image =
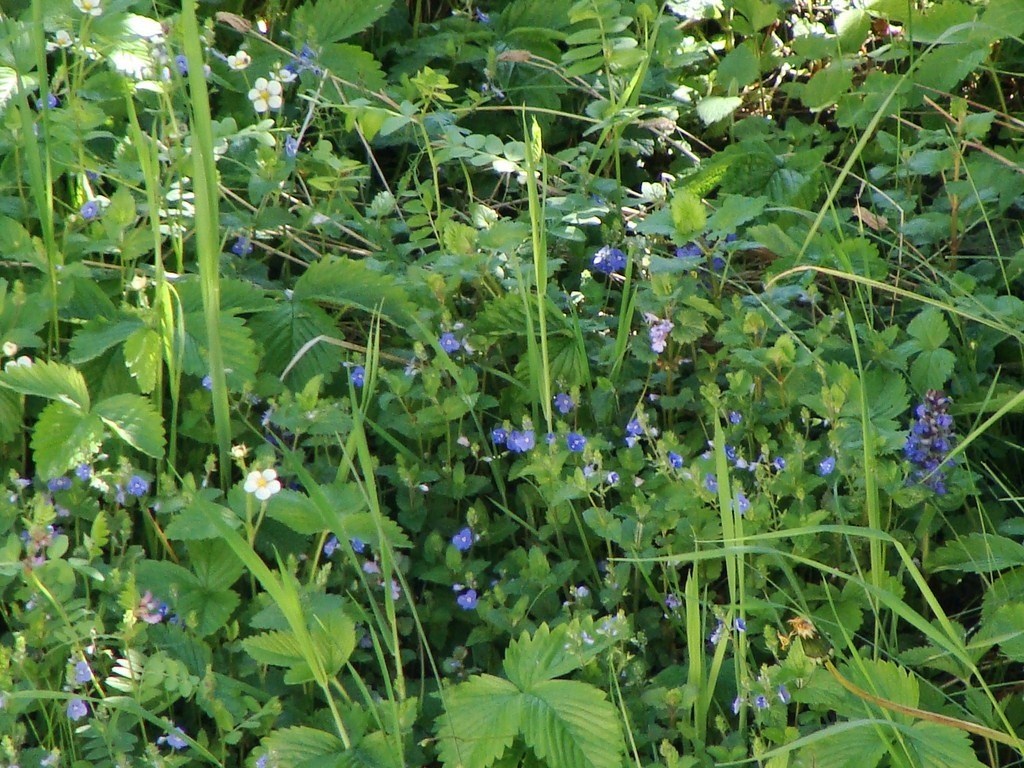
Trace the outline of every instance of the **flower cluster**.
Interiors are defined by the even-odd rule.
[[[929,390],[915,412],[917,420],[911,429],[904,447],[904,455],[913,467],[912,478],[930,488],[939,495],[946,494],[945,473],[948,466],[946,459],[954,443],[953,418],[948,412],[951,399],[938,390]]]

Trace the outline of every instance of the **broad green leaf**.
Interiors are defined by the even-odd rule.
[[[696,111],[699,117],[705,125],[709,126],[729,116],[743,104],[741,97],[731,96],[707,96],[696,105]]]
[[[548,680],[537,684],[522,695],[522,738],[550,768],[620,768],[625,751],[625,744],[617,711],[600,689],[582,682],[566,680]]]
[[[165,442],[162,418],[148,399],[138,395],[126,394],[113,396],[96,404],[94,411],[113,432],[130,445],[149,456],[156,458],[162,457]]]
[[[119,319],[96,318],[89,321],[77,331],[71,339],[69,355],[69,360],[74,364],[80,364],[98,357],[117,345],[122,343],[134,333],[145,326],[138,318]]]
[[[875,723],[866,722],[860,727],[853,727],[848,723],[842,723],[820,732],[821,738],[800,750],[799,754],[805,764],[823,768],[875,768],[886,754],[888,747],[875,730]]]
[[[510,644],[505,655],[503,667],[508,678],[523,691],[529,691],[535,683],[554,678],[567,674],[580,666],[580,659],[569,650],[568,625],[561,625],[550,631],[547,624],[543,624],[531,635],[525,632]]]
[[[852,72],[840,61],[834,61],[826,67],[815,73],[800,92],[800,97],[803,104],[813,110],[820,110],[835,104],[841,96],[850,89],[852,82]]]
[[[778,17],[780,10],[779,6],[770,0],[733,0],[732,6],[749,24],[749,30],[744,30],[744,33],[760,30],[774,22]]]
[[[33,429],[31,443],[34,459],[41,478],[49,479],[59,476],[78,464],[89,459],[99,450],[104,433],[101,421],[96,415],[84,412],[61,402],[52,402],[43,409]]]
[[[28,262],[41,271],[46,271],[47,267],[45,252],[41,242],[38,238],[33,238],[27,229],[19,222],[6,216],[0,216],[0,252],[5,260]],[[5,102],[3,77],[6,68],[0,66],[0,106]]]
[[[241,601],[237,593],[229,589],[217,589],[183,584],[178,590],[177,599],[174,606],[176,612],[182,615],[199,636],[204,637],[213,633],[225,626]]]
[[[676,239],[680,242],[686,242],[703,231],[706,223],[706,213],[702,201],[686,188],[678,190],[673,194],[670,205],[671,215]]]
[[[445,712],[438,717],[435,725],[439,743],[439,755],[446,768],[487,768],[509,748],[520,730],[521,720],[521,693],[511,682],[489,675],[478,675],[448,690],[444,696]]]
[[[912,737],[908,741],[917,758],[912,764],[921,768],[985,768],[978,759],[968,733],[957,729],[925,721],[917,721],[909,730]]]
[[[24,409],[23,400],[16,392],[0,389],[0,443],[5,443],[14,439],[16,435],[20,434],[22,427],[22,420],[24,416]]]
[[[760,75],[760,60],[755,41],[751,39],[746,41],[733,49],[721,61],[716,71],[716,85],[723,93],[734,93],[757,80]]]
[[[291,365],[284,382],[293,387],[301,388],[315,375],[329,376],[339,369],[343,361],[343,351],[329,342],[323,340],[311,343],[319,337],[338,339],[342,335],[337,323],[320,307],[311,301],[302,301],[293,296],[276,302],[273,308],[255,316],[248,322],[256,338],[260,339],[264,349],[264,367],[278,377]]]
[[[907,333],[918,342],[921,348],[927,350],[933,350],[941,348],[948,338],[950,330],[943,313],[932,306],[921,311],[907,326]]]
[[[930,562],[930,571],[935,572],[950,570],[972,573],[987,573],[1017,566],[1024,565],[1024,546],[1014,540],[994,534],[973,533],[951,542],[934,552]]]
[[[27,395],[33,395],[60,402],[83,411],[89,411],[90,399],[84,378],[78,370],[68,365],[39,360],[30,365],[14,365],[0,373],[0,386]]]
[[[354,260],[347,257],[332,258],[328,257],[311,264],[304,274],[295,282],[294,295],[295,300],[310,300],[329,304],[342,308],[355,307],[370,313],[380,311],[385,319],[400,324],[408,321],[412,314],[412,307],[404,289],[399,286],[393,274],[367,260]]]
[[[395,0],[319,0],[319,2],[307,2],[295,11],[295,20],[298,33],[296,37],[301,40],[308,39],[315,44],[323,45],[344,40],[363,31],[388,12]]]
[[[151,329],[145,328],[139,328],[128,337],[125,342],[124,353],[125,363],[132,375],[137,381],[140,391],[145,394],[152,392],[155,387],[160,364],[161,344],[159,335]]]
[[[320,63],[335,76],[370,91],[381,91],[385,89],[387,81],[380,63],[372,53],[358,46],[345,43],[326,45],[320,56]]]
[[[286,630],[266,632],[243,639],[241,644],[246,651],[257,663],[283,667],[290,667],[303,661],[303,656],[298,642],[292,632]]]
[[[195,542],[188,544],[189,564],[198,584],[209,589],[228,589],[240,578],[244,571],[244,566],[228,545],[221,541]]]
[[[950,379],[957,362],[956,356],[952,351],[945,349],[937,349],[930,351],[924,351],[917,356],[911,366],[910,377],[915,389],[921,392],[931,389],[942,389]]]
[[[983,619],[980,631],[972,637],[972,646],[985,648],[997,643],[1003,656],[1015,662],[1024,661],[1024,603],[1014,601],[1000,606]]]
[[[174,513],[170,522],[165,529],[165,534],[172,540],[198,540],[219,538],[219,529],[210,519],[215,516],[225,524],[232,528],[238,528],[242,522],[238,515],[227,507],[217,504],[211,499],[216,498],[211,490],[203,490],[183,509]]]
[[[294,765],[303,761],[332,755],[344,750],[344,742],[333,734],[306,726],[297,726],[274,731],[263,740],[263,746],[274,755],[280,766]]]

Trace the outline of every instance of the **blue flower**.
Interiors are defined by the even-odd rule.
[[[244,256],[253,252],[253,245],[249,237],[239,235],[231,248],[231,252],[239,256]]]
[[[90,221],[96,219],[100,213],[100,208],[99,203],[95,200],[90,200],[81,205],[79,212],[83,219]]]
[[[83,463],[78,465],[74,471],[75,474],[78,479],[84,482],[88,481],[92,475],[92,468],[89,464]]]
[[[188,64],[186,56],[182,54],[180,54],[175,57],[175,63],[176,67],[181,75],[184,76],[188,74]]]
[[[781,471],[785,469],[787,465],[786,461],[783,457],[779,456],[773,460],[773,466],[777,471]]]
[[[612,471],[607,474],[606,480],[609,485],[614,485],[618,483],[620,479],[619,473]]]
[[[207,374],[202,378],[201,382],[201,386],[208,391],[212,391],[213,387],[213,380],[211,374]]]
[[[944,465],[955,441],[953,419],[948,412],[951,399],[938,390],[929,390],[925,395],[924,400],[915,410],[917,420],[911,429],[904,447],[904,456],[913,467],[912,478],[930,488],[938,495],[946,494],[945,475],[948,465]]]
[[[818,465],[817,473],[823,477],[830,475],[835,470],[836,460],[834,456],[829,456],[822,460]]]
[[[744,516],[750,507],[750,500],[741,492],[737,492],[734,502],[737,512],[740,516]]]
[[[350,544],[354,552],[358,553],[362,553],[365,551],[366,545],[361,539],[357,538],[350,539]]]
[[[586,438],[578,433],[571,432],[567,435],[566,440],[568,449],[573,452],[581,452],[585,449],[586,443]]]
[[[130,496],[140,497],[145,495],[149,490],[150,484],[148,480],[138,475],[134,475],[127,481],[125,489]]]
[[[737,696],[734,700],[732,704],[732,710],[734,714],[738,714],[743,703],[743,700],[741,696]]]
[[[159,745],[166,745],[175,750],[181,750],[187,748],[188,744],[184,737],[183,731],[179,728],[176,728],[164,736],[159,737],[156,743]]]
[[[735,411],[729,411],[729,420],[731,424],[736,425],[740,424],[742,421],[742,416],[739,412]]]
[[[715,475],[710,473],[705,475],[704,485],[707,491],[712,493],[716,493],[718,489],[718,484],[717,479]]]
[[[703,254],[701,247],[697,242],[692,241],[680,247],[675,250],[675,257],[681,259],[695,259],[701,257]]]
[[[626,436],[625,441],[628,446],[632,447],[637,443],[638,439],[643,433],[643,428],[639,420],[633,417],[627,424],[625,428]]]
[[[712,269],[717,272],[721,272],[725,269],[726,263],[724,259],[720,256],[716,256],[712,258],[711,265]]]
[[[777,697],[778,697],[781,703],[785,705],[789,703],[791,699],[791,695],[785,685],[779,685],[776,690]]]
[[[767,697],[761,694],[756,696],[754,702],[756,709],[762,710],[768,708],[769,704]]]
[[[66,710],[67,717],[74,723],[88,715],[88,705],[80,698],[72,698],[68,703]]]
[[[475,541],[473,530],[469,527],[465,527],[454,535],[452,536],[451,541],[452,545],[460,552],[465,552],[469,550]]]
[[[452,354],[460,349],[461,344],[453,332],[444,332],[439,339],[439,344],[444,351],[450,354]]]
[[[51,92],[47,94],[47,106],[52,109],[60,106],[60,99],[53,93]]]
[[[559,393],[554,396],[554,406],[562,415],[567,414],[572,411],[575,406],[575,404],[570,395],[566,393]]]
[[[683,467],[684,462],[683,457],[679,454],[675,452],[669,451],[668,454],[668,460],[671,467],[675,469],[679,469]]]
[[[501,427],[495,427],[491,433],[492,442],[496,445],[503,445],[506,443],[508,436],[508,431]]]
[[[68,490],[73,486],[70,477],[64,476],[50,479],[47,483],[48,490],[54,492]]]
[[[357,365],[350,370],[350,379],[354,387],[359,388],[363,388],[365,381],[365,367],[361,365]]]
[[[329,558],[333,556],[339,545],[339,542],[336,536],[332,534],[326,541],[323,546],[323,552],[324,556]]]
[[[300,143],[298,138],[293,136],[288,136],[284,143],[284,155],[290,159],[294,159],[298,154]]]
[[[75,682],[81,684],[87,683],[93,679],[93,674],[87,661],[81,660],[76,662],[74,676]]]
[[[474,19],[478,22],[485,25],[490,23],[491,19],[489,15],[482,11],[478,7],[474,11]]]
[[[627,264],[627,259],[625,254],[620,250],[606,245],[599,249],[596,254],[592,257],[591,266],[595,271],[606,274],[610,274],[623,271]]]
[[[478,596],[475,589],[467,589],[457,596],[456,601],[459,607],[465,610],[474,610],[477,606],[478,600]]]
[[[712,646],[716,646],[722,639],[724,635],[725,627],[724,622],[719,618],[717,620],[715,628],[709,636],[708,641]]]
[[[747,627],[745,619],[741,617],[737,617],[734,621],[733,626],[736,631],[741,633],[746,632]]]
[[[735,447],[727,444],[724,448],[725,455],[730,462],[736,461],[737,456],[737,451]]]
[[[664,599],[664,604],[669,611],[676,612],[682,605],[682,601],[675,593],[669,593]]]
[[[513,430],[507,436],[506,446],[511,453],[524,453],[532,450],[535,446],[535,432],[529,428],[521,431]]]

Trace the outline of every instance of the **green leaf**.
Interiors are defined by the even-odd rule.
[[[734,96],[708,96],[701,100],[695,107],[698,116],[707,127],[728,117],[742,105],[742,98]]]
[[[886,742],[879,737],[871,721],[861,724],[841,723],[817,733],[818,740],[800,750],[801,762],[821,768],[875,768],[881,761],[887,750]]]
[[[294,765],[299,762],[331,755],[344,750],[344,743],[335,735],[306,726],[296,726],[274,731],[263,740],[263,746],[274,755],[279,764],[283,766]]]
[[[408,322],[412,316],[412,307],[404,289],[399,286],[393,275],[385,272],[384,268],[368,260],[357,261],[346,257],[331,258],[327,257],[310,265],[306,272],[295,282],[294,299],[315,301],[334,305],[342,308],[355,307],[370,313],[380,311],[385,319],[398,324]]]
[[[227,507],[214,503],[215,493],[212,489],[204,489],[182,510],[175,513],[165,529],[165,533],[170,539],[187,541],[219,538],[219,528],[210,520],[215,516],[232,528],[238,528],[242,522],[234,512]]]
[[[446,768],[487,768],[511,746],[520,729],[521,719],[521,694],[512,683],[492,675],[477,675],[449,690],[445,697],[446,711],[437,718],[436,726],[439,742],[439,755]]]
[[[801,91],[800,98],[803,104],[812,110],[820,110],[835,104],[842,95],[849,91],[852,84],[852,72],[840,61],[835,61],[814,74]]]
[[[746,41],[729,52],[722,60],[717,68],[716,85],[720,90],[726,93],[734,93],[757,80],[760,75],[760,60],[755,41],[751,39]]]
[[[162,458],[165,441],[162,418],[149,400],[141,396],[132,394],[114,395],[96,404],[94,411],[111,430],[131,446],[153,458]]]
[[[552,768],[620,768],[625,750],[625,744],[616,708],[606,700],[604,692],[593,686],[579,681],[561,680],[547,680],[533,686],[522,698],[522,731],[524,740],[539,758]]]
[[[266,632],[246,638],[242,641],[242,645],[246,652],[256,661],[261,664],[285,667],[290,667],[303,661],[303,656],[298,642],[292,632],[286,630]]]
[[[950,330],[943,313],[932,306],[918,313],[916,317],[908,324],[907,331],[910,336],[918,341],[922,349],[933,350],[941,348],[948,338]]]
[[[57,401],[84,411],[89,411],[90,401],[84,377],[77,369],[67,365],[40,360],[30,365],[14,365],[0,373],[0,386],[27,395],[34,395]]]
[[[5,443],[14,439],[16,435],[21,434],[24,409],[22,398],[15,392],[7,390],[0,390],[0,443]]]
[[[152,392],[155,387],[160,364],[161,346],[159,335],[151,329],[145,328],[139,328],[126,339],[124,350],[125,364],[132,375],[137,381],[140,391],[146,394]]]
[[[912,738],[908,740],[918,760],[912,760],[912,764],[921,768],[984,768],[983,764],[978,760],[969,735],[964,731],[925,721],[917,721],[909,730]]]
[[[956,365],[957,359],[955,354],[949,350],[943,349],[937,349],[932,351],[926,351],[919,354],[911,365],[910,377],[915,389],[921,392],[931,389],[942,389],[949,380]]]
[[[506,652],[503,667],[508,678],[523,691],[531,690],[535,683],[564,675],[578,668],[580,664],[579,657],[569,651],[568,625],[562,625],[551,631],[546,624],[542,624],[532,636],[525,632],[517,639],[512,642]]]
[[[256,338],[260,339],[264,348],[264,367],[278,377],[295,361],[284,380],[290,387],[301,388],[315,375],[329,376],[340,368],[343,358],[337,347],[328,342],[322,340],[308,346],[317,337],[339,338],[341,334],[336,322],[321,308],[311,301],[301,301],[293,296],[290,300],[286,299],[276,302],[273,308],[252,318],[248,323]],[[301,356],[296,359],[301,350]]]
[[[296,37],[300,40],[308,39],[317,44],[323,45],[344,40],[363,31],[388,12],[395,0],[321,0],[317,2],[308,2],[295,11],[295,20],[298,33]]]
[[[994,534],[973,533],[951,542],[935,551],[930,561],[930,571],[935,572],[950,570],[972,573],[989,573],[1024,564],[1024,546],[1014,540]]]
[[[670,206],[672,221],[675,228],[675,236],[681,242],[686,242],[703,231],[706,223],[706,214],[702,201],[686,188],[675,191],[673,195]]]
[[[136,318],[117,320],[101,317],[90,320],[75,333],[70,344],[69,358],[70,362],[77,365],[96,358],[115,346],[122,343],[134,333],[144,327],[142,321]]]
[[[58,477],[74,466],[92,457],[100,449],[104,432],[101,422],[97,416],[60,402],[51,402],[41,412],[33,431],[31,443],[34,459],[39,473],[44,480]]]

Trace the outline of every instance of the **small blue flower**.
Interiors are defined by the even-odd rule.
[[[767,697],[761,694],[756,696],[754,702],[756,709],[762,710],[768,708],[769,704]]]
[[[78,479],[84,482],[88,481],[92,475],[92,468],[89,464],[83,463],[78,465],[74,471],[75,474]]]
[[[366,545],[361,539],[357,538],[350,539],[350,544],[354,552],[362,554],[365,551]]]
[[[782,471],[786,468],[787,464],[786,460],[783,457],[779,456],[773,460],[773,464],[774,468],[778,471]]]
[[[700,246],[697,242],[692,241],[680,247],[675,250],[675,257],[681,259],[695,259],[702,256],[703,252]]]
[[[253,252],[253,245],[249,237],[239,235],[231,248],[231,252],[239,256],[244,256]]]
[[[729,420],[731,424],[736,425],[740,424],[742,421],[742,416],[739,412],[735,411],[730,411],[729,416]]]
[[[671,467],[675,469],[679,469],[682,468],[684,463],[683,458],[680,454],[670,451],[668,454],[668,460]]]
[[[475,589],[468,589],[459,594],[456,599],[458,606],[464,610],[474,610],[477,606],[478,600],[478,596]]]
[[[128,494],[137,497],[144,496],[149,490],[150,484],[148,480],[138,475],[133,475],[126,484],[126,490]]]
[[[508,431],[501,427],[495,427],[491,433],[492,442],[496,445],[503,445],[506,443],[508,436]]]
[[[715,475],[710,473],[705,475],[704,485],[707,491],[711,493],[716,493],[718,489],[718,484],[717,479]]]
[[[473,530],[467,526],[452,536],[451,541],[452,545],[460,552],[466,552],[471,548],[475,540]]]
[[[201,382],[201,386],[208,391],[212,391],[213,387],[213,380],[211,374],[207,374],[202,378]]]
[[[732,710],[734,714],[738,714],[743,703],[742,697],[738,696],[734,700],[732,704]]]
[[[507,437],[506,446],[511,453],[524,453],[532,450],[535,446],[535,435],[534,431],[530,429],[520,431],[512,430]]]
[[[49,108],[54,109],[60,106],[60,99],[53,93],[51,92],[47,94],[47,105]]]
[[[180,54],[175,57],[175,64],[178,71],[180,75],[184,76],[188,74],[188,64],[186,56],[182,54]]]
[[[643,428],[639,420],[633,417],[626,425],[625,430],[627,435],[636,437],[643,435]]]
[[[570,395],[566,393],[559,393],[554,396],[554,406],[562,415],[567,414],[572,411],[575,406],[575,404]]]
[[[88,706],[81,698],[73,698],[68,703],[66,710],[67,717],[74,723],[88,715]]]
[[[664,604],[669,611],[674,612],[678,610],[682,605],[682,601],[675,593],[669,593],[664,599]]]
[[[156,743],[159,745],[166,745],[174,750],[181,750],[187,748],[188,744],[184,737],[184,733],[179,727],[164,736],[159,737]]]
[[[265,753],[256,759],[255,764],[255,768],[267,768],[268,764],[268,755]]]
[[[93,678],[93,674],[87,661],[81,660],[75,663],[75,667],[74,678],[76,683],[82,684],[90,682]]]
[[[566,440],[568,449],[573,452],[581,452],[585,449],[586,443],[586,439],[582,434],[572,432],[567,435]]]
[[[357,365],[350,370],[350,379],[354,387],[359,388],[363,388],[365,381],[365,367],[361,365]]]
[[[606,274],[610,274],[623,271],[627,264],[627,259],[625,254],[620,250],[606,245],[599,249],[596,254],[592,257],[591,266],[595,271]]]
[[[439,339],[439,344],[443,350],[449,354],[452,354],[457,351],[462,345],[453,332],[444,332]]]
[[[553,445],[557,438],[553,432],[549,432],[545,434],[545,443],[548,445]]]
[[[284,143],[284,155],[290,159],[294,159],[298,153],[300,144],[298,138],[293,136],[288,136]]]
[[[478,8],[474,10],[474,20],[482,24],[490,24],[491,20],[489,15]]]
[[[724,449],[725,454],[727,458],[730,462],[736,461],[737,457],[737,451],[735,447],[727,444]]]
[[[734,502],[737,512],[740,516],[744,516],[750,507],[750,500],[741,492],[737,492]]]
[[[708,641],[712,646],[716,646],[723,639],[725,628],[724,622],[719,618],[713,631],[709,636]]]
[[[606,480],[609,485],[614,485],[618,483],[620,479],[619,473],[612,471],[607,474]]]
[[[737,617],[734,621],[733,626],[736,631],[741,633],[746,632],[747,627],[745,619],[741,617]]]
[[[724,270],[726,265],[726,261],[720,256],[715,256],[712,260],[711,265],[712,269],[717,272],[720,272]]]
[[[48,490],[54,492],[68,490],[73,486],[70,477],[64,476],[50,479],[47,483]]]
[[[81,205],[79,212],[84,220],[89,221],[96,219],[100,213],[100,208],[99,203],[95,200],[90,200]]]
[[[323,553],[325,557],[329,558],[333,556],[339,545],[339,541],[335,535],[331,535],[326,541],[323,546]]]
[[[785,705],[789,703],[791,699],[791,695],[785,685],[779,685],[776,690],[777,697],[778,697],[781,703]]]
[[[817,473],[822,477],[830,475],[835,469],[836,460],[834,456],[829,456],[822,460],[818,465]]]

